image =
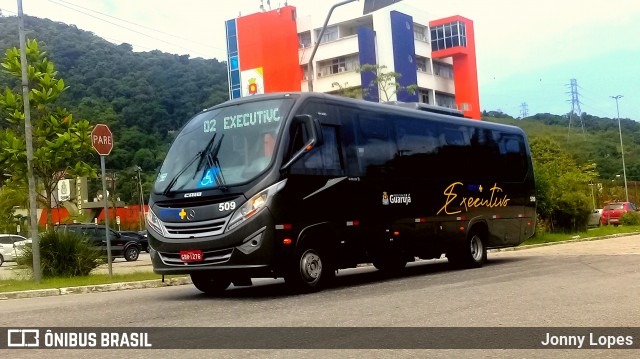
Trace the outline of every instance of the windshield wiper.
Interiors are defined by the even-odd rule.
[[[208,147],[203,151],[201,159],[198,165],[194,174],[194,179],[196,174],[200,171],[203,163],[206,160],[207,169],[211,169],[216,168],[218,169],[213,175],[216,185],[219,189],[224,190],[228,189],[225,185],[225,181],[219,161],[217,156],[224,138],[224,134],[222,134],[219,140],[214,147]],[[203,176],[203,178],[206,174],[206,170]]]
[[[200,153],[197,153],[189,162],[189,163],[182,168],[171,180],[165,188],[162,193],[162,194],[166,196],[170,193],[171,189],[175,184],[180,176],[186,171],[186,169],[190,167],[200,155]]]
[[[199,161],[198,167],[200,167],[202,161],[205,156],[206,152],[210,151],[216,137],[216,132],[214,134],[203,150],[198,152],[176,175],[172,177],[172,178],[168,184],[165,188],[162,193],[164,196],[168,195],[180,176],[194,163],[196,159],[200,158],[200,163]]]

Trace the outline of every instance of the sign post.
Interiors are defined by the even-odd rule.
[[[100,156],[104,205],[105,217],[105,224],[106,230],[105,232],[107,248],[108,268],[109,276],[112,277],[112,259],[109,223],[107,189],[105,171],[105,156],[109,155],[113,147],[113,136],[107,125],[99,124],[94,127],[91,133],[91,138],[93,147]]]

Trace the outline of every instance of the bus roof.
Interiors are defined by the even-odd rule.
[[[406,103],[395,101],[391,103],[379,103],[339,96],[325,93],[313,92],[278,92],[272,93],[256,95],[230,100],[213,107],[210,109],[260,100],[282,98],[290,98],[294,99],[298,102],[302,102],[307,99],[312,98],[317,98],[353,107],[370,110],[374,110],[386,113],[399,113],[410,114],[416,117],[447,123],[460,123],[461,125],[502,130],[510,129],[512,132],[519,133],[524,135],[524,131],[520,127],[509,125],[466,118],[458,115],[461,111],[436,106],[432,106],[424,104]],[[431,111],[427,110],[436,107],[445,111]]]

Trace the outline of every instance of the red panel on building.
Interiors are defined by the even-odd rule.
[[[463,111],[465,117],[481,120],[480,102],[479,98],[474,29],[472,20],[459,16],[453,16],[447,18],[431,21],[428,26],[433,27],[458,21],[464,23],[466,28],[466,47],[458,46],[432,52],[433,59],[440,58],[453,57],[453,63],[455,94],[456,102],[459,109]]]
[[[287,6],[280,9],[244,16],[237,19],[237,31],[240,71],[262,68],[264,83],[264,93],[301,91],[302,76],[298,56],[298,46],[299,42],[296,23],[296,9],[292,6]],[[249,86],[247,79],[242,78],[242,86]]]

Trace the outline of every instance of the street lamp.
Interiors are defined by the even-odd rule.
[[[626,174],[626,169],[624,155],[622,137],[620,119],[619,111],[618,100],[624,96],[621,95],[618,95],[614,96],[609,96],[612,98],[616,100],[617,118],[619,127],[619,131],[621,148],[621,152],[623,168],[623,174],[624,178],[625,190],[626,201],[628,202],[629,200],[627,183]]]
[[[358,0],[345,0],[332,6],[329,11],[327,15],[324,23],[313,49],[308,62],[308,92],[313,92],[313,83],[314,75],[313,60],[314,58],[323,36],[326,29],[331,16],[334,9],[340,6],[345,5],[354,1],[360,1]]]

